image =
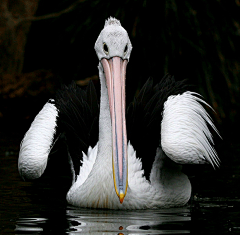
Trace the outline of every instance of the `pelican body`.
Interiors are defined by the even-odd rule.
[[[72,185],[67,194],[67,200],[70,204],[82,207],[120,209],[140,209],[182,206],[187,203],[191,195],[191,185],[189,179],[182,171],[182,164],[195,164],[210,163],[214,167],[219,165],[219,159],[213,147],[213,139],[208,126],[218,133],[211,119],[202,104],[209,106],[198,94],[186,90],[183,82],[176,82],[172,76],[166,75],[158,84],[154,85],[152,79],[148,80],[138,95],[126,110],[125,97],[125,90],[126,68],[131,54],[132,46],[126,31],[117,19],[109,17],[95,44],[95,50],[99,59],[99,76],[101,85],[100,106],[97,101],[95,89],[91,81],[85,92],[73,83],[58,90],[55,99],[50,99],[35,118],[23,139],[21,145],[18,164],[19,172],[23,179],[34,179],[40,177],[46,168],[49,155],[54,144],[58,139],[59,135],[64,135],[67,146],[69,163],[73,176]]]

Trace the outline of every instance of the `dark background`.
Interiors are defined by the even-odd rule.
[[[74,80],[81,86],[85,86],[90,78],[98,88],[98,60],[94,50],[94,44],[108,17],[113,16],[120,20],[122,25],[128,32],[133,46],[133,50],[127,70],[127,102],[131,101],[150,75],[157,82],[167,73],[174,75],[177,80],[188,79],[188,83],[192,85],[192,90],[200,93],[216,112],[208,110],[221,134],[223,140],[215,136],[216,148],[222,163],[220,169],[215,171],[209,166],[201,166],[197,171],[197,177],[192,178],[196,186],[196,190],[200,195],[219,196],[240,196],[239,184],[240,172],[239,114],[240,62],[240,1],[216,0],[193,1],[189,0],[182,1],[168,0],[163,1],[129,0],[125,1],[75,0],[20,0],[14,1],[2,0],[0,4],[0,115],[1,148],[4,152],[18,151],[19,146],[10,147],[11,136],[14,136],[14,143],[20,141],[36,115],[49,98],[54,97],[55,92],[63,83],[67,84]],[[4,136],[7,136],[8,144],[6,149]]]

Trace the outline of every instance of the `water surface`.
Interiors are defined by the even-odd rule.
[[[46,171],[41,179],[33,182],[23,182],[18,173],[17,166],[17,162],[19,146],[19,137],[15,139],[11,137],[11,142],[5,143],[2,139],[0,149],[0,234],[240,234],[240,200],[236,197],[214,197],[212,196],[207,198],[193,197],[191,201],[186,207],[154,210],[131,210],[127,211],[113,210],[102,210],[79,208],[74,207],[67,204],[65,199],[66,193],[71,183],[71,179],[67,176],[61,173],[66,171],[63,166],[57,165],[55,159],[49,161],[50,168]],[[3,140],[7,140],[6,135]]]

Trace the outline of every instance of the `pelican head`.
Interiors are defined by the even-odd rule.
[[[121,25],[117,19],[110,17],[105,23],[104,29],[101,32],[95,44],[95,49],[99,60],[100,66],[103,70],[103,72],[106,82],[108,93],[109,105],[112,129],[112,145],[113,157],[112,161],[114,186],[121,204],[127,192],[128,182],[127,142],[125,112],[125,86],[126,68],[132,48],[132,46],[126,30]]]
[[[114,18],[111,17],[107,20],[106,20],[104,28],[101,32],[95,44],[95,49],[100,62],[103,58],[110,60],[108,59],[110,59],[114,57],[119,57],[123,60],[128,60],[129,62],[130,53],[131,55],[132,46],[127,32],[121,25],[120,21]]]

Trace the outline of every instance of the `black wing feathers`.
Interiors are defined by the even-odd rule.
[[[98,129],[99,109],[96,91],[92,82],[90,81],[88,86],[86,90],[80,88],[73,82],[68,86],[63,86],[62,89],[57,92],[55,102],[56,102],[56,106],[59,111],[58,124],[60,129],[65,133],[66,141],[68,146],[68,150],[71,156],[74,166],[75,174],[78,176],[82,158],[82,151],[87,153],[88,147],[90,146],[94,147],[97,142],[98,138]]]
[[[183,93],[186,89],[185,81],[180,82],[176,82],[173,76],[167,74],[158,84],[154,85],[153,79],[149,78],[143,87],[128,108],[126,120],[127,128],[127,136],[137,153],[137,157],[141,157],[146,176],[148,180],[156,152],[157,147],[159,146],[161,122],[161,117],[164,103],[169,96]],[[78,176],[82,158],[82,151],[86,153],[89,146],[95,146],[98,140],[99,126],[99,107],[95,88],[91,80],[86,90],[80,89],[74,82],[58,91],[55,100],[56,106],[59,111],[58,123],[60,131],[65,133],[68,149],[72,158],[75,174]]]
[[[128,138],[133,146],[137,153],[137,157],[141,157],[143,165],[144,173],[147,179],[149,179],[149,177],[156,152],[157,147],[159,146],[161,122],[161,117],[164,103],[169,96],[183,93],[186,89],[185,81],[177,82],[175,81],[174,77],[170,75],[166,75],[158,84],[154,85],[153,83],[153,79],[149,78],[137,96],[132,103],[130,103],[127,113],[126,124],[127,122],[127,130]]]

